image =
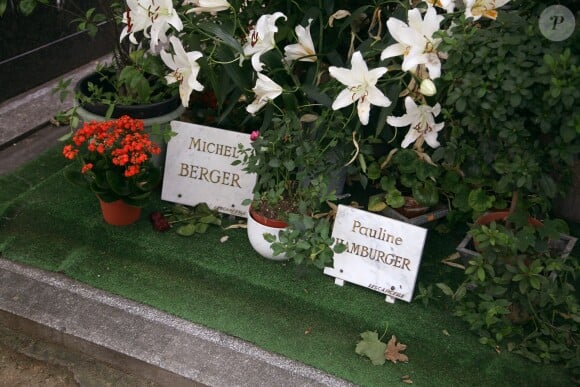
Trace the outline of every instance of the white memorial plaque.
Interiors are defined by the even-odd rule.
[[[243,200],[252,198],[252,191],[256,181],[256,175],[243,172],[241,164],[233,167],[232,162],[243,157],[238,150],[238,144],[242,144],[248,149],[251,145],[249,134],[240,133],[206,126],[177,121],[171,121],[171,129],[178,134],[168,142],[162,190],[162,199],[168,201],[192,206],[204,202],[211,208],[221,212],[243,217],[247,217],[247,207],[242,206]]]
[[[386,300],[391,303],[398,299],[411,302],[427,232],[426,229],[390,218],[339,204],[332,235],[337,243],[342,243],[346,245],[346,249],[344,253],[334,255],[334,268],[326,267],[324,273],[334,277],[336,285],[343,285],[345,281],[365,287],[387,295]]]

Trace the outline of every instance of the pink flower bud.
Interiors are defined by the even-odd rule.
[[[257,131],[252,131],[250,135],[250,140],[253,141],[257,140],[259,138],[260,134],[260,132],[256,130]]]

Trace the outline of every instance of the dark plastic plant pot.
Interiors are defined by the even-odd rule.
[[[181,102],[179,96],[177,95],[162,101],[148,104],[130,105],[116,105],[113,111],[111,118],[118,118],[124,115],[128,115],[134,118],[141,119],[145,119],[162,116],[170,112],[175,110],[179,107]],[[113,87],[107,82],[102,80],[103,75],[99,73],[92,73],[80,79],[74,91],[86,96],[90,95],[88,85],[91,83],[100,85],[104,91],[114,91]],[[82,103],[81,106],[90,113],[101,116],[105,116],[110,106],[102,103]]]

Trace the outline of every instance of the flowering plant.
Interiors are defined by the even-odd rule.
[[[423,1],[371,3],[364,1],[318,1],[315,5],[307,2],[198,0],[156,3],[156,8],[151,7],[151,0],[133,0],[124,16],[127,34],[135,39],[137,31],[152,39],[149,43],[161,48],[160,56],[170,70],[166,78],[168,82],[178,84],[183,105],[189,105],[191,95],[208,87],[215,93],[219,115],[226,116],[241,103],[261,134],[244,161],[249,170],[258,174],[257,190],[269,186],[271,200],[278,200],[293,189],[302,190],[305,186],[296,182],[304,178],[315,178],[341,166],[357,167],[364,185],[369,178],[375,180],[388,173],[388,161],[399,148],[412,148],[417,160],[437,167],[428,151],[440,146],[438,135],[445,126],[439,115],[443,109],[438,101],[436,83],[441,76],[441,63],[452,53],[439,49],[443,40],[453,38],[449,30],[454,20],[467,20],[472,24],[497,17],[498,11],[508,0]],[[390,149],[380,160],[370,154],[370,144],[389,140]],[[429,198],[435,197],[430,179],[421,182],[420,187]],[[301,152],[307,149],[311,162],[306,162]],[[403,136],[398,133],[398,127],[409,128]]]
[[[73,134],[71,142],[64,146],[62,154],[68,159],[79,162],[80,169],[68,169],[66,175],[70,180],[91,190],[106,202],[122,200],[128,204],[139,206],[143,206],[149,197],[151,192],[159,183],[161,179],[161,171],[151,163],[151,157],[160,153],[160,147],[150,139],[149,134],[145,133],[143,121],[134,119],[128,116],[123,116],[116,120],[96,122],[87,122]]]

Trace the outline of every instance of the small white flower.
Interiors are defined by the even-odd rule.
[[[468,18],[472,17],[474,21],[480,19],[482,16],[491,19],[495,20],[498,14],[496,10],[509,2],[509,0],[465,0],[465,17]]]
[[[317,59],[315,50],[310,31],[310,27],[313,20],[309,18],[307,28],[300,25],[295,27],[295,32],[299,43],[288,45],[284,48],[286,61],[290,62],[294,60],[310,62],[316,62]]]
[[[421,81],[420,88],[420,93],[425,96],[432,96],[436,94],[437,90],[435,85],[432,80],[428,79],[425,79]]]
[[[440,145],[437,139],[437,133],[444,127],[444,123],[435,123],[435,117],[439,115],[441,107],[439,103],[432,107],[427,105],[417,106],[411,97],[405,97],[405,105],[407,113],[400,117],[391,116],[387,117],[387,123],[392,126],[399,127],[411,126],[400,147],[405,148],[422,136],[427,144],[432,148],[436,148]]]
[[[275,46],[275,34],[278,30],[275,23],[277,19],[281,18],[287,19],[285,15],[280,12],[275,12],[277,13],[263,15],[259,18],[254,28],[251,29],[247,42],[243,45],[243,52],[245,56],[252,56],[251,60],[253,68],[257,72],[261,72],[263,68],[263,64],[260,60],[261,55],[268,51],[272,50]]]
[[[144,35],[150,39],[150,47],[152,51],[157,51],[156,48],[160,42],[167,43],[167,32],[171,26],[177,31],[181,31],[183,27],[182,21],[173,7],[173,0],[127,0],[127,6],[129,9],[123,13],[123,23],[126,24],[120,35],[121,42],[128,34],[130,41],[134,44],[138,44],[134,35],[136,32],[143,31]]]
[[[437,48],[442,39],[433,37],[434,33],[439,31],[439,26],[444,17],[437,14],[434,7],[429,7],[425,14],[424,19],[422,19],[419,9],[415,8],[408,11],[408,25],[401,21],[392,17],[388,19],[387,26],[390,34],[398,43],[393,44],[384,49],[381,54],[381,60],[392,57],[403,55],[402,70],[415,72],[417,65],[424,64],[429,71],[429,77],[432,79],[438,78],[441,73],[440,53],[437,52]]]
[[[256,81],[255,87],[251,90],[255,93],[255,98],[253,102],[245,108],[249,113],[253,115],[255,114],[266,105],[269,101],[273,100],[280,95],[283,91],[282,87],[265,75],[261,73],[257,73],[258,78]]]
[[[183,5],[191,4],[195,7],[185,12],[188,13],[194,12],[198,14],[205,12],[212,13],[210,14],[214,15],[218,12],[226,10],[231,7],[227,0],[184,0]]]
[[[329,67],[329,74],[347,87],[339,93],[332,106],[332,110],[338,110],[351,104],[358,101],[357,109],[360,122],[364,125],[368,125],[371,104],[378,106],[386,107],[390,106],[391,102],[376,86],[377,80],[387,72],[387,68],[383,67],[375,68],[370,71],[359,50],[353,54],[351,61],[351,69],[344,68],[340,68],[333,66]]]
[[[179,91],[182,105],[186,107],[189,105],[189,99],[193,90],[202,91],[204,87],[197,79],[200,67],[196,60],[202,57],[202,53],[198,51],[189,52],[185,52],[180,40],[172,35],[170,42],[173,47],[175,54],[173,56],[169,53],[161,50],[160,55],[163,61],[173,72],[165,77],[169,85],[170,83],[179,82]]]

